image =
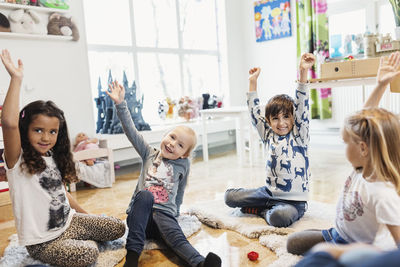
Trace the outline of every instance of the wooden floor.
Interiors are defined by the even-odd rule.
[[[214,199],[224,193],[227,188],[236,187],[254,188],[265,184],[265,160],[260,154],[257,158],[255,164],[251,166],[246,162],[239,165],[234,150],[225,153],[213,154],[207,163],[197,159],[193,161],[190,179],[186,190],[183,204],[187,206],[206,199]],[[258,240],[246,238],[236,232],[213,229],[203,225],[200,231],[189,238],[190,243],[204,255],[211,250],[221,256],[224,266],[266,266],[276,258],[275,254],[259,244]],[[311,186],[311,199],[323,202],[332,203],[336,202],[345,178],[351,173],[351,167],[344,157],[344,151],[337,149],[326,150],[319,147],[311,148],[310,163],[312,173]],[[84,208],[91,213],[111,215],[122,219],[126,218],[125,210],[128,204],[137,182],[138,172],[132,166],[120,170],[117,174],[116,182],[112,188],[106,189],[82,189],[72,194]],[[179,260],[169,251],[152,250],[143,252],[140,258],[140,266],[181,266]],[[10,203],[0,206],[0,255],[4,254],[4,250],[8,243],[7,239],[15,230]],[[247,253],[253,250],[259,252],[260,256],[258,262],[250,262],[247,258]],[[122,266],[123,262],[117,265]]]

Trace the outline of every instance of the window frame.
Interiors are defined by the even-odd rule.
[[[183,46],[183,33],[180,28],[180,0],[175,0],[177,30],[178,32],[178,48],[162,48],[142,46],[138,46],[136,40],[135,26],[134,9],[134,0],[125,0],[129,2],[129,17],[131,33],[131,45],[115,45],[87,43],[87,48],[88,54],[91,52],[116,52],[131,53],[133,64],[134,79],[138,89],[141,93],[141,78],[139,72],[138,53],[159,53],[177,55],[179,59],[180,81],[182,98],[185,94],[185,89],[184,75],[185,71],[184,66],[184,57],[187,55],[205,55],[216,56],[218,64],[219,89],[226,101],[229,99],[228,80],[227,74],[226,37],[225,14],[225,0],[214,0],[216,25],[216,40],[217,42],[215,50],[195,49],[185,49]],[[97,84],[91,84],[92,92],[97,92]],[[191,96],[194,97],[201,97],[199,96]]]

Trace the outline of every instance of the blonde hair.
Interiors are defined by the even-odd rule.
[[[369,149],[369,155],[372,166],[378,178],[390,182],[394,185],[397,192],[400,196],[400,125],[399,118],[391,112],[381,108],[371,108],[369,109],[364,109],[348,117],[345,121],[343,130],[349,134],[351,140],[356,143],[365,142]]]
[[[187,126],[181,125],[176,127],[175,128],[175,129],[178,128],[182,129],[192,137],[192,142],[185,153],[184,157],[188,157],[192,154],[191,153],[196,146],[197,142],[197,136],[195,132],[192,128],[191,128]]]

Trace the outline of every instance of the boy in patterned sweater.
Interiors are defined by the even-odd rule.
[[[299,79],[295,93],[295,100],[285,94],[273,96],[268,102],[262,113],[257,94],[257,80],[260,73],[260,68],[253,68],[249,70],[249,92],[247,96],[247,101],[253,125],[255,126],[263,142],[268,146],[268,159],[266,165],[266,185],[259,188],[251,189],[238,188],[234,189],[228,189],[225,193],[225,203],[230,207],[241,207],[241,212],[256,214],[264,218],[269,225],[277,227],[287,227],[302,217],[306,211],[310,176],[308,155],[309,133],[309,95],[306,84],[308,71],[315,62],[315,58],[310,52],[302,55],[299,67]]]

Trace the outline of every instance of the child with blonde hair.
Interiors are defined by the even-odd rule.
[[[138,182],[127,211],[127,223],[129,230],[126,245],[127,253],[124,267],[134,267],[138,266],[139,257],[143,249],[145,239],[150,238],[162,241],[180,258],[189,266],[198,267],[221,267],[221,261],[220,257],[211,252],[204,258],[188,241],[176,219],[179,215],[184,193],[190,170],[190,162],[189,157],[196,144],[196,134],[190,127],[182,126],[177,126],[166,134],[161,141],[160,149],[151,147],[137,130],[134,124],[125,99],[125,88],[116,82],[109,85],[110,89],[107,93],[114,102],[117,112],[125,133],[142,160],[142,168]]]
[[[363,110],[357,112],[346,119],[342,131],[342,137],[346,147],[346,155],[354,170],[347,179],[340,198],[337,204],[337,211],[335,223],[335,227],[327,230],[308,230],[290,235],[287,244],[287,251],[294,254],[303,254],[316,244],[322,242],[331,242],[337,244],[343,244],[356,242],[373,243],[378,233],[382,227],[387,227],[396,243],[400,242],[400,129],[399,117],[390,112],[377,106],[387,86],[392,79],[400,74],[398,70],[400,63],[400,53],[396,52],[387,59],[381,58],[380,65],[377,76],[377,85],[364,106]]]
[[[63,112],[51,101],[35,101],[28,104],[19,113],[20,91],[23,75],[23,65],[21,59],[15,67],[8,50],[3,50],[0,57],[11,78],[9,87],[4,103],[1,117],[4,143],[4,157],[9,185],[15,223],[20,244],[26,246],[27,251],[33,258],[52,265],[71,267],[87,266],[95,263],[99,254],[99,249],[96,241],[107,241],[119,238],[125,233],[125,226],[122,220],[110,217],[91,215],[86,213],[65,189],[65,183],[77,181],[75,166],[72,155],[66,120]]]

